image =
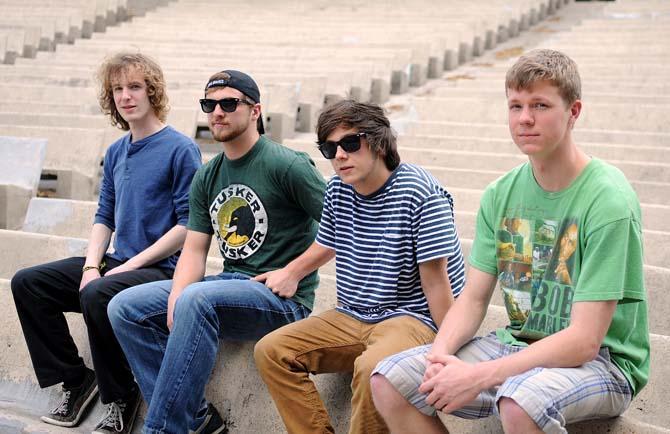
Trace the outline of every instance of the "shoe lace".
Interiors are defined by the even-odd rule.
[[[107,414],[105,415],[99,425],[101,427],[105,427],[113,429],[118,432],[122,432],[124,428],[123,413],[126,407],[126,403],[121,401],[122,402],[115,402],[108,404]]]
[[[68,404],[70,399],[71,393],[71,391],[69,390],[64,389],[61,401],[55,408],[50,411],[50,413],[55,415],[60,414],[67,414],[68,412]]]

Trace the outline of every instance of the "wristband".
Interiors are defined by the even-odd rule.
[[[83,266],[82,270],[82,274],[83,273],[90,270],[95,269],[99,271],[101,271],[106,265],[104,259],[100,264],[99,266],[88,265]]]

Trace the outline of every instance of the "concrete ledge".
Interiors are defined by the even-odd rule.
[[[21,228],[25,217],[30,200],[34,195],[34,190],[12,185],[0,185],[0,228],[4,229],[17,230]]]
[[[280,143],[287,138],[292,138],[294,135],[296,124],[296,120],[295,116],[292,117],[285,113],[266,113],[266,122],[264,123],[266,134],[273,140]]]
[[[444,60],[435,56],[429,57],[428,72],[428,78],[433,79],[441,77],[444,69]]]
[[[29,203],[27,212],[21,229],[26,232],[88,239],[97,207],[97,202],[69,200],[53,198],[33,198]]]
[[[14,137],[0,136],[0,178],[0,228],[7,229],[19,229],[23,223],[29,201],[36,193],[39,181],[47,145],[47,141],[43,139],[33,139]]]
[[[0,237],[3,241],[0,246],[0,279],[11,279],[15,272],[19,269],[67,257],[84,255],[88,243],[86,239],[73,238],[50,235],[34,234],[16,231],[0,230]]]
[[[428,75],[427,66],[423,64],[415,63],[410,65],[409,86],[414,87],[419,87],[426,83]]]
[[[390,94],[395,95],[402,94],[407,92],[409,87],[409,77],[407,73],[403,71],[396,70],[392,72],[391,85]]]
[[[382,104],[388,101],[390,97],[391,89],[390,84],[388,80],[378,79],[373,78],[371,84],[370,99],[372,103],[377,104]]]
[[[314,132],[315,130],[317,119],[318,119],[319,109],[315,106],[311,104],[303,103],[299,103],[297,116],[296,123],[296,131],[303,132]]]

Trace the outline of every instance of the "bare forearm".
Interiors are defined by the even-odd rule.
[[[286,270],[290,272],[298,281],[301,280],[310,273],[314,271],[335,257],[335,251],[331,249],[322,246],[314,242],[306,251],[287,265]]]
[[[598,353],[611,322],[617,304],[616,300],[592,302],[578,302],[572,305],[571,320],[569,327],[535,342],[521,351],[503,358],[490,362],[486,362],[488,369],[492,374],[489,382],[491,386],[499,384],[506,378],[537,367],[554,368],[579,366],[594,359]]]
[[[454,300],[447,271],[447,258],[439,258],[424,262],[419,265],[419,271],[422,288],[426,298],[431,316],[436,325],[439,327],[443,320],[447,312],[452,305]]]
[[[475,335],[487,312],[488,306],[496,281],[496,277],[470,266],[468,272],[465,287],[459,297],[453,304],[443,319],[440,329],[433,345],[432,352],[436,354],[453,354]]]
[[[446,314],[443,320],[433,345],[431,352],[438,354],[453,354],[463,345],[471,339],[476,333],[483,320],[487,310],[487,306],[483,305],[469,304],[464,302],[465,300],[458,298]]]
[[[566,368],[579,366],[594,359],[595,355],[591,346],[584,340],[584,336],[569,327],[563,330],[536,342],[521,351],[499,359],[482,363],[482,369],[489,375],[483,375],[484,387],[488,388],[500,385],[509,377],[523,373],[537,367],[552,368]]]
[[[427,297],[429,310],[431,314],[431,316],[437,327],[441,327],[440,326],[448,311],[454,302],[453,295],[445,291],[444,291],[433,294],[431,297]]]
[[[172,293],[176,295],[180,294],[186,286],[203,279],[205,273],[206,261],[206,255],[201,252],[190,252],[184,251],[181,256],[176,267],[173,279],[172,289]]]
[[[186,235],[187,231],[185,227],[181,225],[176,225],[150,246],[138,254],[127,261],[128,265],[135,269],[145,267],[160,261],[170,256],[182,248]]]
[[[107,250],[111,238],[112,232],[108,227],[100,223],[95,223],[92,228],[88,244],[85,264],[88,266],[99,266],[103,257]]]

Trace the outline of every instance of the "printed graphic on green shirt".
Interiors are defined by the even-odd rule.
[[[248,258],[259,250],[267,235],[268,225],[267,214],[265,208],[255,192],[248,186],[241,184],[231,184],[220,192],[210,206],[211,223],[218,241],[221,253],[226,259],[234,261]]]
[[[575,218],[568,218],[561,221],[540,219],[527,219],[516,217],[503,217],[496,233],[496,248],[499,273],[498,277],[510,323],[510,330],[515,337],[538,339],[554,333],[566,327],[569,323],[575,282],[573,276],[578,237],[578,227]]]

